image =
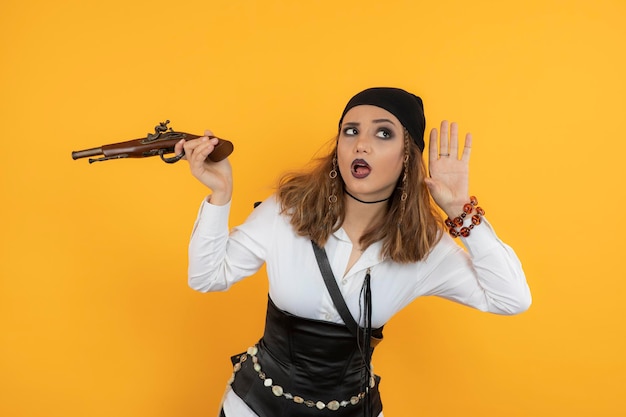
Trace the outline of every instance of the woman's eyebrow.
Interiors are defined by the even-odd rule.
[[[392,120],[388,119],[375,119],[371,121],[374,123],[383,123],[387,122],[392,124],[395,125],[395,124]],[[359,126],[360,124],[360,122],[355,122],[347,121],[342,124],[344,125]]]
[[[376,119],[372,121],[375,123],[379,123],[388,122],[394,125],[396,124],[391,120],[389,119]]]

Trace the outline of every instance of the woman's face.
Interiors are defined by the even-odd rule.
[[[395,188],[399,177],[403,169],[404,151],[404,129],[398,119],[391,113],[381,108],[370,105],[359,105],[349,110],[344,116],[338,139],[337,152],[338,166],[348,192],[356,197],[365,201],[374,201],[390,197]]]

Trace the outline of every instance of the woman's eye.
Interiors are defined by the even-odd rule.
[[[353,127],[348,127],[344,129],[344,134],[352,136],[358,134],[358,131]]]
[[[388,139],[392,137],[393,136],[391,132],[390,131],[385,129],[382,129],[377,132],[376,136],[384,139]]]

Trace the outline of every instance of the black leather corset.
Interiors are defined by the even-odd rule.
[[[324,417],[328,416],[345,417],[363,416],[365,402],[369,401],[373,417],[383,411],[378,390],[379,377],[374,377],[375,385],[364,395],[364,382],[371,379],[365,376],[366,370],[356,339],[344,325],[315,320],[301,318],[280,310],[269,299],[268,303],[265,332],[258,344],[247,352],[231,357],[235,367],[234,380],[231,384],[234,392],[260,417]]]

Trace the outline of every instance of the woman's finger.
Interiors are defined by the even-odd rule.
[[[188,156],[193,154],[194,150],[199,146],[201,146],[203,136],[199,138],[186,141],[185,141],[183,145],[185,152]]]
[[[458,159],[458,125],[455,121],[450,124],[450,137],[449,148],[448,153],[451,155],[449,156]]]
[[[219,141],[218,139],[214,137],[210,138],[206,136],[204,136],[199,139],[199,144],[194,148],[192,156],[190,158],[193,162],[195,169],[202,170],[204,169],[204,165],[209,155],[215,148],[215,147]]]
[[[192,140],[185,141],[183,146],[188,159],[191,159],[193,154],[195,153],[203,147],[210,143],[211,139],[207,136],[203,136]]]
[[[449,145],[449,125],[447,120],[443,120],[440,127],[439,150],[439,157],[446,157],[450,156]]]
[[[435,162],[438,158],[438,144],[437,137],[438,133],[436,128],[432,128],[430,132],[429,143],[429,166],[434,160]]]
[[[174,153],[177,155],[181,154],[184,150],[184,145],[185,141],[186,140],[182,139],[175,145],[174,149]]]
[[[461,159],[466,162],[469,162],[471,152],[472,142],[472,137],[471,133],[467,133],[465,138],[465,142],[462,157]]]

